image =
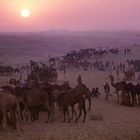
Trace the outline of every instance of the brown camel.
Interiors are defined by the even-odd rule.
[[[30,83],[29,86],[29,90],[28,88],[25,90],[24,91],[18,98],[20,101],[20,103],[23,103],[24,107],[24,112],[29,112],[30,114],[30,120],[33,121],[37,120],[39,116],[39,113],[42,108],[46,108],[45,109],[48,113],[48,120],[46,121],[47,123],[50,119],[51,116],[51,123],[52,121],[52,114],[51,112],[52,106],[49,94],[46,90],[45,88],[44,90],[44,86],[40,86],[39,83]]]
[[[124,90],[125,82],[122,82],[124,81],[114,83],[114,76],[110,75],[109,76],[109,77],[111,81],[111,86],[114,87],[115,90],[117,94],[117,99],[119,104],[119,99],[120,101],[119,97],[120,98],[119,92],[121,91],[122,92]]]
[[[50,86],[48,87],[50,88],[46,91],[50,91],[49,92],[51,96],[51,100],[52,98],[53,103],[56,103],[58,107],[59,111],[62,111],[62,107],[59,102],[58,99],[59,95],[63,92],[69,91],[71,88],[68,82],[66,81],[61,85],[56,84],[52,85],[48,85],[47,83],[46,87]]]
[[[76,86],[75,89],[77,92],[81,92],[82,90],[86,92],[84,92],[85,97],[88,101],[89,102],[88,111],[92,110],[91,109],[91,93],[89,89],[88,89],[84,84],[80,86]]]
[[[52,91],[58,90],[59,91],[66,91],[71,89],[71,88],[68,82],[66,80],[62,85],[58,85],[58,84],[51,85]]]
[[[129,71],[123,71],[124,75],[124,80],[129,80],[127,81],[135,80],[135,71],[132,69],[127,70]]]
[[[133,83],[128,83],[127,85],[126,83],[125,90],[126,92],[129,97],[132,101],[132,105],[134,106],[137,102],[137,96],[138,98],[138,102],[140,105],[140,96],[139,98],[140,92],[140,85],[139,84],[135,85],[131,84]]]
[[[130,101],[130,97],[127,93],[123,92],[125,93],[122,93],[121,98],[121,104],[125,106],[132,106],[131,99]]]
[[[64,84],[62,85],[56,85],[58,84],[52,85],[52,94],[54,95],[52,95],[56,101],[57,99],[57,98],[61,92],[70,91],[68,90],[72,89],[69,85],[69,83],[68,82],[64,82]],[[89,102],[88,111],[92,110],[91,109],[91,94],[88,88],[87,87],[87,92],[85,93],[85,97],[88,101]],[[81,86],[76,86],[78,87],[75,87],[76,92],[77,91],[81,90],[80,87]]]
[[[1,120],[1,124],[4,129],[6,126],[6,122],[8,123],[6,119],[7,117],[7,113],[9,112],[11,116],[10,115],[10,120],[12,121],[15,126],[13,126],[16,130],[16,117],[17,115],[18,119],[21,131],[22,131],[21,118],[19,106],[19,104],[16,97],[13,95],[8,93],[7,95],[3,90],[0,94],[0,110],[1,118],[0,116]]]
[[[73,118],[73,114],[75,113],[76,120],[75,121],[75,122],[79,122],[78,121],[80,118],[82,114],[82,109],[84,113],[84,117],[83,122],[85,122],[86,114],[87,114],[86,111],[85,98],[86,94],[90,91],[89,90],[85,85],[80,85],[80,88],[78,85],[77,87],[66,92],[62,92],[59,96],[59,101],[63,108],[64,118],[64,123],[66,119],[65,116],[67,112],[68,120],[68,122],[70,122],[69,109],[69,105],[72,109],[72,120]],[[79,110],[79,114],[77,119],[77,117],[76,112],[74,108],[75,104],[77,104],[78,102]]]

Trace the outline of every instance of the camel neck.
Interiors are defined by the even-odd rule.
[[[109,79],[111,79],[111,85],[114,86],[114,78],[113,77]]]

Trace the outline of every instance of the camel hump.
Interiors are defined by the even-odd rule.
[[[84,94],[81,96],[85,99],[86,99],[86,95]]]

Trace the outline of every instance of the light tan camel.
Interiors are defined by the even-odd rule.
[[[129,80],[127,81],[135,80],[135,71],[132,69],[127,70],[129,71],[123,71],[124,75],[124,80]]]
[[[19,123],[21,131],[22,131],[21,117],[20,113],[19,104],[16,97],[14,95],[7,93],[6,93],[2,91],[1,93],[0,91],[0,113],[1,115],[0,119],[1,117],[1,122],[2,128],[5,128],[7,123],[6,116],[7,116],[7,112],[9,112],[11,114],[11,118],[10,118],[14,123],[15,121],[15,126],[16,124],[16,116],[17,116]]]
[[[29,90],[28,88],[25,90],[24,91],[18,98],[19,99],[21,103],[23,103],[25,108],[24,111],[25,112],[29,112],[30,114],[30,120],[33,121],[37,120],[39,116],[39,111],[40,113],[41,108],[45,108],[45,109],[48,113],[48,120],[46,121],[47,123],[50,119],[51,116],[51,123],[52,121],[52,115],[51,108],[52,110],[52,106],[51,102],[52,103],[49,95],[49,91],[48,93],[46,88],[45,90],[45,87],[36,82],[37,83],[32,82],[34,83],[29,83]]]
[[[124,90],[125,82],[124,81],[120,82],[118,82],[114,83],[114,76],[113,75],[109,75],[109,77],[111,81],[111,85],[115,90],[117,94],[117,99],[119,104],[119,102],[120,98],[119,100],[120,96],[120,92],[119,94],[120,90],[122,92]]]

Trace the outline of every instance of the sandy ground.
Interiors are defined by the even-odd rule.
[[[56,117],[56,121],[52,124],[45,124],[44,122],[47,116],[47,114],[42,112],[38,121],[33,123],[29,122],[25,122],[23,126],[24,130],[24,133],[31,134],[38,134],[42,133],[51,135],[52,134],[59,136],[64,135],[88,135],[92,134],[101,135],[99,134],[108,135],[133,134],[140,133],[140,120],[139,116],[140,116],[139,106],[134,107],[128,107],[122,106],[118,104],[116,99],[116,95],[114,92],[113,87],[111,92],[112,96],[110,96],[109,101],[105,101],[105,95],[103,91],[103,86],[105,82],[109,80],[107,72],[88,71],[80,71],[80,75],[82,73],[83,81],[91,90],[92,88],[93,87],[99,87],[100,91],[103,94],[98,98],[92,98],[92,108],[90,112],[88,112],[87,118],[85,123],[83,124],[81,123],[81,119],[77,124],[73,123],[62,123],[62,118],[61,114],[57,114]],[[72,87],[76,84],[76,80],[78,76],[79,72],[75,70],[67,72],[66,76]],[[91,116],[100,114],[103,118],[102,120],[93,120],[92,121]],[[60,73],[60,79],[59,83],[61,83],[63,78],[63,73]],[[8,78],[1,77],[1,81],[2,83]]]
[[[109,72],[99,72],[94,70],[86,71],[73,69],[66,72],[66,74],[65,79],[62,72],[59,72],[58,83],[61,83],[67,79],[72,87],[76,86],[77,82],[76,80],[79,74],[81,74],[82,75],[83,83],[87,85],[90,89],[90,90],[94,87],[99,87],[99,89],[102,95],[98,98],[92,98],[92,108],[90,112],[88,112],[86,121],[83,125],[80,120],[77,124],[73,123],[62,123],[62,118],[61,114],[56,113],[56,119],[54,123],[50,124],[45,124],[44,122],[47,116],[46,112],[40,114],[39,120],[33,123],[29,122],[27,122],[23,123],[24,135],[52,135],[57,137],[66,136],[78,136],[80,137],[96,135],[113,135],[117,136],[124,135],[131,135],[140,134],[140,108],[139,106],[131,107],[126,107],[118,104],[117,101],[116,95],[113,88],[111,88],[111,95],[108,102],[105,99],[105,95],[103,90],[103,86],[107,80],[110,83],[109,77],[108,79]],[[91,117],[96,114],[100,114],[102,116],[102,120],[92,120]],[[8,79],[4,77],[0,77],[0,85],[4,85]],[[115,81],[117,81],[116,79],[115,77]],[[137,75],[139,74],[138,72]]]

